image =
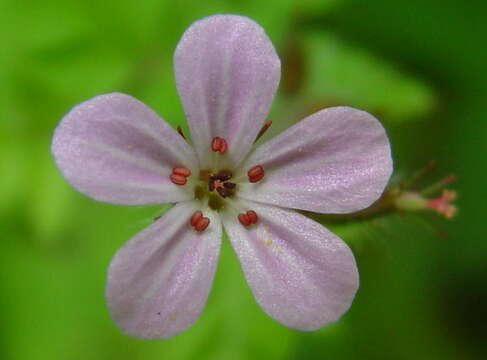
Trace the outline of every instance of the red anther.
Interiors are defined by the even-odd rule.
[[[184,176],[176,174],[174,174],[174,173],[170,175],[170,179],[174,184],[179,185],[185,185],[187,181],[187,178]]]
[[[206,217],[201,217],[197,222],[195,226],[194,227],[197,232],[201,232],[205,230],[208,226],[210,222],[210,219]]]
[[[190,220],[190,222],[191,226],[195,227],[197,223],[203,216],[202,212],[200,211],[196,211],[192,216]]]
[[[172,173],[178,175],[184,176],[185,177],[189,177],[191,175],[191,171],[188,169],[184,167],[175,167]]]
[[[211,144],[212,151],[217,152],[218,152],[220,148],[221,140],[219,137],[214,137]]]
[[[242,213],[238,215],[238,219],[240,223],[244,226],[248,226],[252,223],[248,215],[243,213]]]
[[[228,147],[227,142],[223,139],[221,139],[221,143],[219,152],[222,154],[223,154],[227,151]]]
[[[262,166],[261,165],[257,165],[248,170],[248,176],[249,182],[254,183],[260,181],[264,176],[264,170]]]
[[[258,217],[255,211],[251,210],[250,210],[246,212],[246,214],[252,224],[254,224],[258,221]]]
[[[211,144],[211,147],[214,152],[218,152],[222,154],[226,152],[228,148],[228,146],[226,142],[223,138],[218,137],[214,137]]]

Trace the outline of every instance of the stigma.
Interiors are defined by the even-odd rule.
[[[208,185],[208,191],[211,192],[215,191],[223,198],[225,198],[234,195],[234,191],[236,188],[237,184],[229,181],[233,175],[231,171],[227,170],[222,170],[217,173],[209,176]]]

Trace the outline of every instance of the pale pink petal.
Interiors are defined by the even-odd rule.
[[[121,204],[141,204],[174,202],[192,198],[192,194],[187,187],[174,185],[169,178],[174,166],[185,166],[197,171],[197,160],[191,147],[184,141],[180,135],[148,107],[131,96],[119,92],[97,96],[74,107],[62,120],[56,129],[52,144],[52,150],[57,164],[65,178],[80,192],[97,200]]]
[[[161,218],[127,242],[115,255],[110,265],[106,293],[111,315],[116,323],[126,334],[141,338],[167,338],[182,332],[195,322],[205,305],[212,283],[218,258],[221,240],[221,223],[218,216],[210,213],[203,214],[211,220],[209,227],[200,234],[188,225],[190,217],[197,208],[195,202],[184,202],[176,205]]]
[[[174,56],[176,82],[190,128],[191,133],[202,167],[209,167],[211,158],[210,143],[215,136],[224,138],[228,144],[227,166],[237,166],[248,152],[264,122],[280,79],[280,61],[271,42],[260,26],[248,18],[234,15],[217,15],[205,18],[196,22],[187,29],[179,43]]]
[[[289,327],[301,330],[314,330],[336,320],[350,307],[359,284],[358,272],[352,252],[342,240],[319,224],[292,210],[279,208],[274,206],[241,201],[245,210],[251,209],[257,212],[259,219],[258,223],[247,227],[242,226],[234,217],[227,213],[223,219],[224,227],[241,263],[245,277],[258,303],[269,316]]]
[[[322,110],[306,118],[273,139],[262,145],[246,160],[243,170],[248,169],[256,165],[262,165],[265,171],[265,177],[260,182],[252,184],[246,183],[240,185],[238,195],[243,198],[277,205],[323,213],[346,213],[360,210],[367,207],[380,197],[392,173],[392,161],[389,141],[384,129],[378,120],[368,113],[348,107],[335,107]]]

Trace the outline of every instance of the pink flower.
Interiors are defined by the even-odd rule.
[[[174,61],[176,80],[192,137],[193,147],[148,107],[130,96],[118,93],[101,95],[75,106],[62,120],[55,132],[52,147],[55,160],[65,178],[80,192],[99,201],[130,205],[176,203],[173,207],[159,219],[128,241],[114,256],[109,269],[106,295],[112,318],[125,333],[142,338],[168,338],[188,328],[198,317],[205,305],[215,272],[224,227],[241,263],[244,274],[257,301],[267,314],[288,327],[303,330],[314,330],[338,319],[351,305],[359,283],[354,255],[342,240],[319,224],[291,209],[298,209],[321,213],[348,213],[367,207],[381,195],[393,169],[388,139],[382,125],[368,113],[348,107],[327,108],[309,116],[270,141],[252,150],[253,144],[263,125],[280,79],[280,61],[270,41],[260,26],[244,16],[216,15],[197,21],[184,34],[175,52]]]

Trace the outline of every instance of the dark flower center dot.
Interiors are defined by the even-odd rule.
[[[200,183],[195,186],[194,195],[197,200],[202,200],[208,196],[208,206],[214,210],[219,210],[223,208],[225,204],[224,198],[230,198],[234,196],[237,188],[237,184],[231,181],[233,175],[231,171],[226,169],[223,169],[216,172],[211,170],[201,170],[199,176]]]

